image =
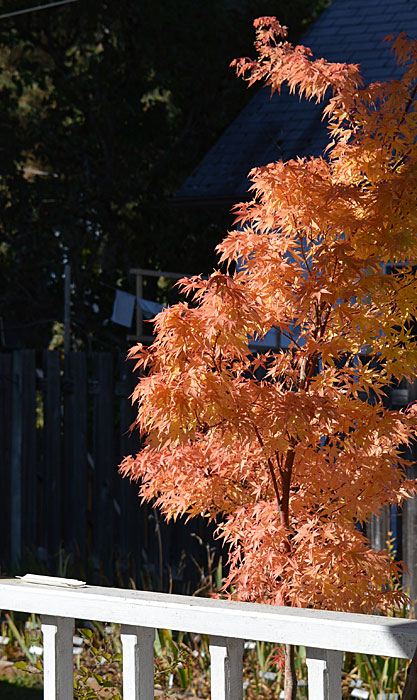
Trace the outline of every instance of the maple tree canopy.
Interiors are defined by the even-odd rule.
[[[327,100],[323,116],[328,120],[329,143],[325,157],[279,161],[251,171],[253,200],[236,207],[238,229],[229,233],[218,248],[224,272],[215,271],[207,281],[197,277],[181,281],[189,300],[162,311],[155,319],[156,338],[150,349],[138,345],[129,352],[143,373],[132,399],[138,404],[137,422],[147,445],[136,455],[123,460],[121,473],[140,481],[142,498],[155,500],[167,518],[199,515],[222,519],[217,532],[230,547],[230,571],[225,588],[243,600],[364,612],[385,611],[406,597],[391,585],[401,570],[386,551],[373,551],[358,526],[388,503],[399,503],[417,489],[407,476],[404,450],[417,435],[417,413],[412,406],[401,412],[387,409],[386,388],[393,380],[414,379],[417,355],[413,326],[417,299],[417,287],[411,265],[417,249],[417,157],[416,136],[417,42],[403,34],[390,41],[405,74],[400,80],[363,86],[358,66],[315,60],[307,48],[288,44],[285,30],[273,17],[256,20],[258,60],[237,60],[237,71],[251,83],[261,80],[278,92],[284,83],[308,99]],[[263,336],[274,326],[288,341],[288,350],[251,354],[249,340]],[[395,265],[399,272],[387,276],[385,264]]]

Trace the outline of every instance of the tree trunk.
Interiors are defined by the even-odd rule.
[[[295,655],[295,646],[286,643],[285,648],[285,663],[284,700],[296,700],[297,688],[297,682],[294,657]]]
[[[406,680],[402,696],[402,700],[417,700],[417,648],[412,660],[408,668]]]

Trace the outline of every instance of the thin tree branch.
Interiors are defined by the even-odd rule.
[[[271,459],[267,457],[266,459],[270,473],[276,498],[277,499],[278,511],[281,515],[281,497],[280,497],[278,484],[273,466]],[[264,442],[257,427],[253,422],[253,428],[257,438],[262,450],[264,450]]]

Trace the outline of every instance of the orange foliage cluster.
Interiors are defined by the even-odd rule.
[[[214,272],[208,280],[195,278],[181,282],[191,301],[168,308],[156,317],[156,339],[149,349],[137,345],[130,352],[144,373],[132,397],[138,404],[137,424],[147,442],[138,455],[124,459],[122,473],[140,481],[142,498],[155,501],[167,517],[201,515],[222,520],[217,533],[230,545],[230,574],[226,586],[233,586],[233,595],[245,600],[363,612],[383,611],[404,600],[390,585],[400,571],[387,552],[374,552],[357,526],[388,503],[399,503],[417,488],[406,476],[404,449],[417,436],[417,411],[389,411],[384,405],[386,386],[392,381],[415,377],[417,347],[412,331],[417,300],[417,286],[410,266],[417,249],[417,160],[416,127],[417,43],[401,34],[392,45],[404,69],[403,79],[363,87],[358,66],[314,60],[309,50],[285,42],[285,29],[272,17],[256,21],[258,61],[238,60],[237,70],[252,83],[262,78],[275,91],[286,81],[291,89],[319,101],[328,96],[324,113],[330,127],[327,157],[273,163],[251,172],[253,200],[236,208],[239,229],[229,233],[218,249],[227,273]],[[250,338],[263,337],[272,326],[289,339],[289,350],[252,355],[249,349]],[[403,265],[399,274],[385,275],[384,263]]]

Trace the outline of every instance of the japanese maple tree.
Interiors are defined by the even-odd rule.
[[[229,574],[224,587],[240,600],[358,612],[386,611],[405,599],[391,584],[400,574],[388,551],[374,551],[358,526],[388,503],[398,503],[415,491],[415,483],[406,477],[404,449],[417,435],[416,411],[388,411],[385,388],[393,381],[415,378],[417,351],[412,325],[417,304],[417,287],[411,265],[417,251],[417,113],[417,43],[403,34],[390,41],[404,72],[402,79],[364,86],[358,66],[315,60],[308,48],[287,43],[285,29],[273,17],[256,20],[258,60],[240,59],[236,70],[251,83],[261,79],[275,91],[287,82],[291,91],[325,102],[324,116],[328,121],[329,143],[325,157],[279,161],[251,171],[253,200],[236,207],[238,229],[229,233],[217,249],[226,272],[215,271],[207,281],[197,277],[181,283],[190,300],[167,309],[155,318],[156,339],[148,349],[137,344],[130,352],[144,373],[132,397],[138,404],[137,424],[147,444],[138,454],[123,460],[121,473],[139,481],[142,499],[154,499],[167,518],[200,515],[221,520],[217,532],[230,547]],[[263,337],[273,327],[289,342],[287,350],[251,353],[250,340]],[[287,650],[286,699],[295,698],[290,649]],[[386,275],[388,262],[401,271]]]

